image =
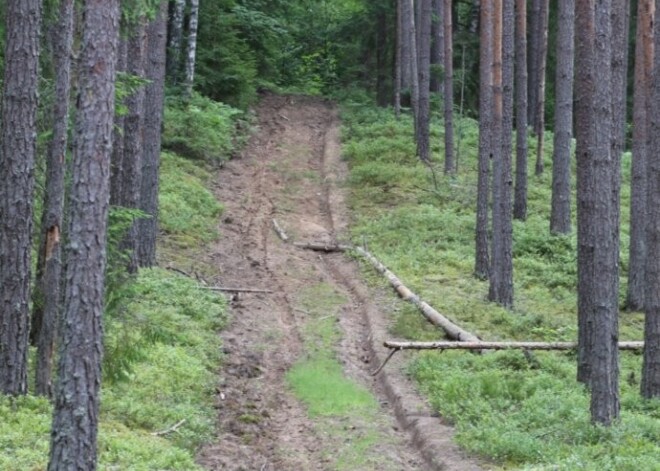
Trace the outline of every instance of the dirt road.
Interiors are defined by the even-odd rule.
[[[435,469],[464,470],[481,469],[476,463],[465,458],[451,441],[451,431],[420,400],[402,370],[402,359],[392,362],[377,380],[369,375],[383,357],[379,346],[386,334],[388,293],[375,293],[362,284],[355,263],[342,254],[324,254],[303,250],[281,240],[273,229],[274,218],[292,240],[304,242],[331,242],[347,240],[348,215],[341,186],[346,174],[345,163],[341,161],[337,109],[319,98],[265,96],[257,109],[258,127],[242,157],[231,161],[219,172],[216,192],[225,207],[220,228],[221,237],[210,255],[218,269],[215,284],[269,291],[235,295],[231,303],[231,324],[222,334],[226,354],[218,392],[219,434],[215,442],[201,450],[197,461],[208,470],[304,471],[309,470],[418,470]],[[376,406],[373,411],[338,414],[326,411],[315,412],[313,403],[303,401],[294,393],[287,372],[323,354],[321,343],[332,340],[328,348],[346,382],[368,392]]]

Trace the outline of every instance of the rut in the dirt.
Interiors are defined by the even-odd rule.
[[[436,468],[434,457],[420,452],[419,445],[433,449],[433,445],[417,436],[415,444],[395,419],[393,408],[407,390],[396,389],[396,401],[385,395],[385,388],[367,374],[375,366],[372,357],[374,334],[384,335],[386,319],[380,319],[376,327],[367,315],[379,312],[359,281],[355,265],[341,254],[320,255],[282,242],[271,227],[275,217],[293,240],[333,243],[346,237],[347,211],[338,183],[346,176],[345,164],[341,161],[337,112],[332,105],[320,99],[265,96],[258,109],[258,129],[241,158],[233,160],[218,174],[217,195],[226,207],[221,226],[222,236],[210,255],[218,265],[217,284],[272,290],[272,293],[239,294],[231,301],[231,324],[222,334],[226,353],[218,393],[218,438],[200,452],[198,462],[208,470],[327,470],[338,469],[419,470]],[[309,346],[318,322],[328,318],[335,320],[342,338],[329,354],[340,363],[345,380],[371,391],[380,405],[367,420],[358,413],[344,416],[321,415],[311,418],[306,406],[293,395],[286,374],[314,354]],[[447,440],[444,461],[448,469],[476,469]],[[325,293],[333,300],[322,314],[314,315]],[[429,418],[432,414],[419,402],[413,413]],[[440,434],[447,433],[437,418],[432,418]],[[397,381],[407,381],[400,372]]]

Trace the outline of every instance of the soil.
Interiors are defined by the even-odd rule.
[[[220,227],[221,237],[208,256],[217,268],[213,284],[270,291],[259,293],[234,293],[231,299],[230,324],[222,333],[225,355],[217,396],[218,437],[198,453],[198,464],[209,470],[305,471],[339,469],[335,456],[361,429],[377,430],[378,440],[360,452],[363,465],[340,469],[409,470],[479,470],[485,466],[466,456],[452,441],[452,431],[424,402],[405,373],[406,356],[398,354],[375,379],[371,374],[384,358],[382,342],[387,336],[388,314],[394,294],[365,285],[354,260],[341,253],[322,254],[298,248],[280,238],[272,227],[274,218],[292,241],[331,243],[346,241],[349,215],[342,186],[348,171],[341,158],[338,115],[335,105],[318,98],[265,95],[256,111],[258,125],[245,151],[217,173],[216,194],[225,207]],[[367,424],[359,415],[339,424],[329,424],[328,418],[311,417],[287,384],[285,373],[305,356],[304,336],[309,313],[301,308],[301,292],[320,283],[329,286],[343,298],[338,323],[343,337],[335,352],[347,377],[369,389],[380,404],[376,419]]]

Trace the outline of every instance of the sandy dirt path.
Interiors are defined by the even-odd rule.
[[[218,437],[199,452],[198,461],[207,470],[297,471],[346,469],[367,470],[475,470],[483,468],[463,455],[451,441],[451,430],[422,402],[403,371],[405,358],[395,359],[376,380],[369,375],[382,359],[381,343],[387,332],[387,308],[392,304],[392,293],[375,291],[362,284],[356,264],[344,254],[321,254],[300,249],[282,241],[273,230],[272,222],[275,218],[291,239],[303,242],[331,242],[347,240],[348,216],[342,186],[347,170],[340,157],[339,122],[336,108],[322,99],[265,95],[257,109],[258,126],[242,156],[229,162],[219,173],[215,191],[225,207],[220,227],[221,237],[209,255],[217,269],[214,284],[270,291],[234,295],[231,302],[231,324],[221,333],[226,353],[218,390]],[[368,423],[358,414],[350,418],[310,417],[306,406],[293,395],[285,374],[307,354],[305,340],[311,325],[309,307],[318,287],[334,295],[341,338],[335,353],[346,377],[370,390],[380,405],[375,416],[369,416]],[[350,450],[354,440],[365,444],[354,457]]]

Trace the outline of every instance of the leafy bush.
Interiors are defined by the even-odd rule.
[[[239,128],[245,113],[222,103],[216,102],[195,93],[188,102],[176,97],[167,97],[164,116],[163,148],[170,150],[192,159],[197,159],[213,163],[220,163],[229,159],[240,145]]]

